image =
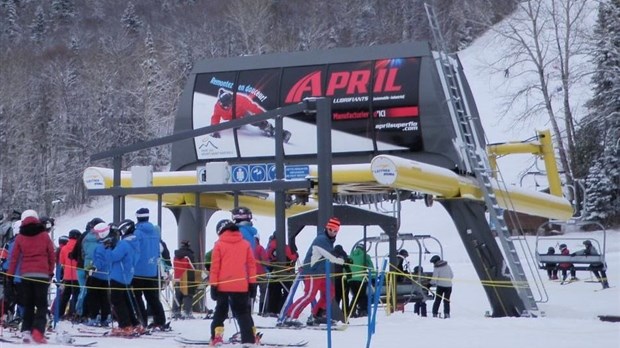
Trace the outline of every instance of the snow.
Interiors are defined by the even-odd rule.
[[[600,284],[586,281],[593,279],[588,271],[581,271],[576,275],[582,280],[565,286],[546,280],[545,270],[539,270],[549,299],[538,306],[545,315],[537,318],[486,318],[484,314],[490,307],[482,286],[448,214],[438,203],[427,209],[422,202],[404,202],[403,207],[401,233],[430,234],[442,242],[444,257],[452,267],[455,275],[450,319],[422,318],[413,314],[413,305],[407,305],[404,313],[399,312],[388,315],[381,306],[377,314],[376,332],[372,337],[371,347],[409,347],[413,346],[440,347],[529,347],[620,347],[620,324],[599,321],[598,315],[620,315],[620,294],[617,286],[620,267],[620,230],[607,231],[606,256],[612,288],[599,292]],[[530,126],[519,129],[497,120],[501,102],[498,94],[505,88],[503,72],[491,73],[481,68],[481,62],[499,50],[492,46],[491,34],[486,34],[460,55],[490,142],[522,140],[535,134]],[[111,222],[112,212],[110,199],[101,199],[91,206],[74,213],[58,217],[55,238],[74,228],[83,229],[87,222],[97,216]],[[288,342],[308,339],[309,347],[327,347],[328,332],[304,330],[263,330],[265,341]],[[369,335],[365,318],[355,318],[346,330],[332,332],[332,347],[365,347]],[[160,340],[108,338],[100,338],[98,347],[113,347],[121,345],[149,348],[180,346],[170,337]],[[197,319],[171,322],[174,332],[186,337],[208,339],[210,320]],[[162,236],[172,252],[177,246],[175,218],[168,210],[163,209],[162,222]],[[519,171],[524,169],[525,160],[511,158],[499,162],[508,183],[519,183]],[[583,238],[594,238],[602,242],[603,232],[570,232],[565,235],[569,250],[579,250]],[[361,228],[343,227],[336,241],[348,251],[362,236]],[[145,206],[151,209],[151,221],[158,222],[156,202],[128,198],[126,213],[129,218],[139,208]],[[229,213],[221,212],[214,215],[206,229],[207,240],[201,251],[211,249],[215,236],[215,225],[220,219],[229,217]],[[263,244],[274,229],[273,217],[255,216],[254,223],[263,237]],[[297,238],[301,259],[314,236],[314,231],[305,231]],[[432,268],[428,259],[439,250],[437,245],[428,244],[431,254],[423,256],[422,266],[429,272]],[[254,316],[255,324],[263,326],[274,325],[276,319]],[[77,328],[66,322],[59,322],[58,331],[76,332]],[[402,245],[410,251],[409,261],[414,263],[418,256],[413,245]],[[236,332],[234,322],[226,321],[226,337]],[[527,237],[529,248],[534,251],[535,237]],[[378,236],[378,229],[368,228],[368,236]],[[572,95],[589,95],[589,89],[581,92]],[[300,319],[305,319],[309,312],[308,307]],[[78,341],[92,341],[89,337]],[[428,301],[429,313],[432,302]],[[0,343],[1,347],[11,345]],[[540,123],[533,126],[544,126]]]

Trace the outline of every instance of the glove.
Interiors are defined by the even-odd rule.
[[[217,301],[217,297],[218,297],[217,287],[212,286],[210,291],[211,297],[211,298],[213,301]]]
[[[219,132],[213,132],[215,133],[211,133],[211,136],[214,138],[221,138],[221,136]]]
[[[257,293],[257,284],[255,283],[250,283],[249,286],[249,297],[251,298],[255,298]]]

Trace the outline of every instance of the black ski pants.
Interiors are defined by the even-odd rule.
[[[110,281],[111,295],[111,301],[113,308],[113,313],[119,327],[123,328],[131,326],[136,326],[140,324],[136,316],[137,310],[133,296],[133,294],[128,285],[126,285],[112,280]]]
[[[153,324],[159,326],[163,327],[166,323],[165,313],[160,298],[159,280],[158,277],[145,277],[135,276],[132,282],[132,284],[140,315],[140,319],[146,327],[148,323],[148,313],[141,296],[144,296],[147,305],[153,316]]]
[[[432,312],[434,316],[438,314],[440,305],[443,300],[443,314],[450,314],[450,298],[452,290],[452,287],[437,286],[436,289],[435,298],[432,309]]]
[[[87,304],[86,308],[88,309],[88,317],[91,319],[96,319],[97,315],[100,314],[101,322],[105,321],[110,313],[110,299],[109,295],[108,282],[104,280],[93,277],[89,277],[87,281],[88,292],[85,300]]]
[[[211,337],[215,337],[215,329],[218,327],[224,327],[224,322],[228,317],[228,310],[230,308],[234,317],[237,321],[239,325],[239,330],[241,334],[242,343],[255,343],[254,328],[254,323],[251,315],[249,303],[250,300],[248,292],[220,292],[218,291],[216,299],[216,305],[213,318],[211,325]]]
[[[80,290],[79,284],[77,280],[63,280],[64,287],[62,291],[60,304],[59,311],[60,316],[66,316],[70,317],[75,314],[76,306]],[[69,304],[69,308],[68,312],[66,312],[67,304]]]
[[[23,320],[21,328],[21,332],[29,332],[35,329],[39,330],[41,333],[45,333],[47,317],[47,295],[49,287],[49,279],[37,278],[33,278],[29,279],[23,278],[20,289],[22,293],[21,297],[23,301],[24,311]]]

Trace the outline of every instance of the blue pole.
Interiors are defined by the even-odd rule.
[[[368,334],[366,348],[370,348],[370,345],[372,336],[375,332],[377,311],[378,309],[378,304],[380,297],[381,290],[383,283],[385,275],[385,270],[387,266],[387,259],[384,259],[382,270],[378,277],[373,300],[373,306],[372,319],[369,318]],[[369,317],[372,315],[369,312]]]
[[[331,322],[332,311],[331,304],[332,306],[331,295],[331,278],[330,280],[331,274],[331,262],[328,260],[325,261],[326,273],[326,305],[327,327],[327,348],[331,348],[331,333],[332,329]]]

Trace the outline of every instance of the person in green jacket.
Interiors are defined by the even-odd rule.
[[[350,274],[348,282],[352,297],[354,302],[357,295],[356,307],[351,315],[354,317],[362,317],[367,316],[368,300],[367,290],[368,280],[367,278],[369,269],[374,271],[374,266],[371,258],[366,251],[363,244],[360,243],[355,246],[349,257],[351,262],[350,267],[351,274]]]

